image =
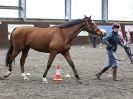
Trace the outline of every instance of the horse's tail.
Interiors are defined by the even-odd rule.
[[[16,28],[12,31],[10,38],[10,45],[6,55],[5,63],[6,65],[4,66],[7,66],[7,68],[10,62],[10,58],[13,51],[13,47],[12,38],[12,34]]]

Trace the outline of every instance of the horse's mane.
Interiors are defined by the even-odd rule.
[[[69,27],[74,25],[79,24],[85,21],[82,19],[76,19],[78,20],[74,20],[63,24],[59,25],[60,28],[64,28]]]

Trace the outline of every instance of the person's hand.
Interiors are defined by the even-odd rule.
[[[124,49],[128,49],[129,47],[126,43],[124,46]]]
[[[124,47],[129,47],[129,45],[127,44],[125,44]]]
[[[106,49],[109,50],[113,50],[115,48],[110,44],[109,44]]]

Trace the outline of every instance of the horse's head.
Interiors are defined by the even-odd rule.
[[[95,23],[91,18],[91,16],[89,17],[85,16],[84,18],[85,22],[85,30],[90,33],[91,33],[102,36],[106,35],[106,33],[99,29]]]

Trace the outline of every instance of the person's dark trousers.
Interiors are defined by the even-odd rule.
[[[97,44],[96,39],[96,37],[93,37],[93,42],[92,40],[93,46],[93,48],[96,48],[96,42]]]

